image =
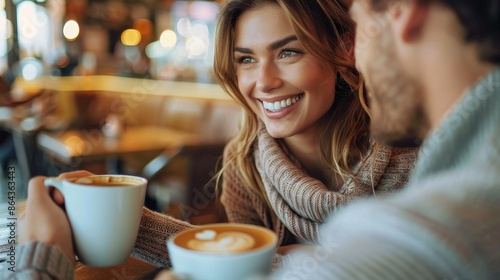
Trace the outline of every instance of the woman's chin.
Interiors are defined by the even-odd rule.
[[[292,131],[288,128],[283,126],[284,125],[279,125],[266,123],[266,127],[268,134],[274,138],[285,138],[290,136],[291,132]]]

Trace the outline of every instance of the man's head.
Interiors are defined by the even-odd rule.
[[[383,142],[395,145],[408,145],[417,138],[422,138],[434,127],[438,124],[448,110],[459,100],[466,88],[471,86],[494,65],[500,65],[500,0],[354,0],[350,11],[357,24],[356,47],[356,65],[365,78],[369,93],[373,117],[372,130],[374,137]]]

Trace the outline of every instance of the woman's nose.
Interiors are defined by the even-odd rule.
[[[258,75],[256,85],[258,90],[262,92],[269,92],[273,90],[282,86],[283,82],[280,76],[280,69],[273,63],[266,63],[261,64]]]

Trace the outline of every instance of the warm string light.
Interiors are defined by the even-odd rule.
[[[132,29],[127,29],[121,33],[121,42],[126,46],[136,46],[140,43],[142,38],[141,34],[138,30]]]
[[[77,22],[73,20],[68,20],[64,25],[63,30],[63,34],[66,39],[70,41],[74,41],[78,36],[80,32],[80,28],[78,23]]]
[[[177,37],[176,33],[172,30],[166,30],[162,32],[160,36],[160,40],[159,40],[162,47],[166,49],[170,49],[174,47],[176,45],[177,41]]]

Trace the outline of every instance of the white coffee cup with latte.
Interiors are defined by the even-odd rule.
[[[94,175],[85,177],[69,179],[47,178],[45,182],[46,187],[56,187],[64,196],[66,213],[71,226],[77,255],[81,262],[90,266],[105,267],[118,265],[127,260],[133,248],[138,233],[146,192],[147,180],[140,177],[121,175]]]
[[[268,274],[270,272],[277,243],[277,237],[275,233],[267,228],[251,225],[230,223],[222,224],[208,224],[179,233],[171,238],[167,243],[169,254],[172,264],[174,273],[185,275],[191,280],[232,280],[236,279],[243,280]]]

